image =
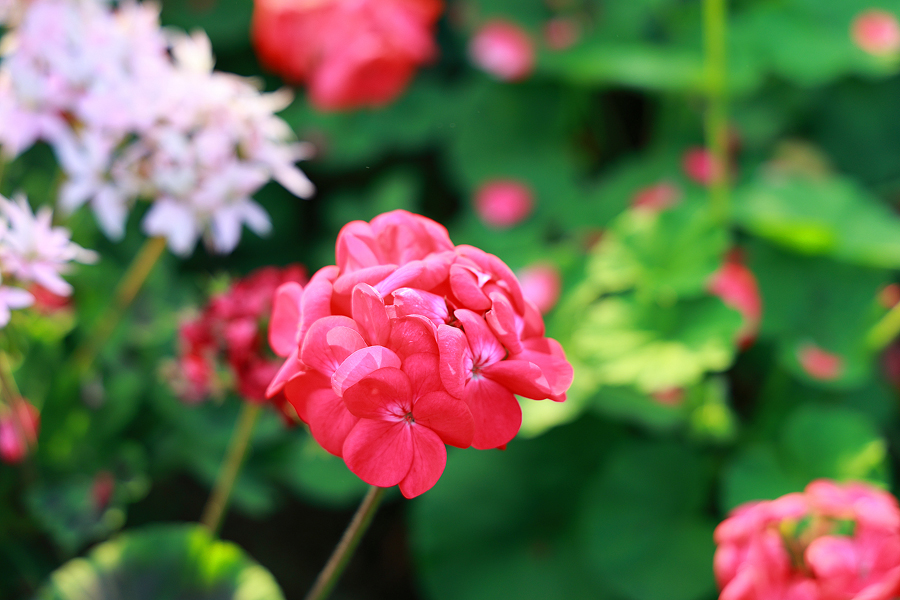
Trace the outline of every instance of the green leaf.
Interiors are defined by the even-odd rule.
[[[757,277],[763,306],[761,336],[774,338],[778,343],[777,355],[781,364],[795,376],[810,384],[826,387],[847,389],[863,385],[872,376],[872,355],[866,346],[865,338],[870,329],[885,311],[875,303],[878,291],[890,280],[886,271],[849,265],[824,258],[810,258],[781,251],[765,244],[750,245],[748,263]],[[841,366],[837,376],[832,380],[814,379],[802,367],[799,360],[800,350],[809,345],[814,345],[839,357]]]
[[[597,580],[606,582],[625,597],[637,600],[690,600],[707,597],[715,587],[712,575],[713,542],[712,535],[715,524],[704,513],[703,507],[711,482],[711,465],[692,450],[672,443],[647,442],[630,442],[619,447],[586,493],[581,530],[587,557],[595,567]]]
[[[724,506],[729,509],[748,501],[762,499],[773,499],[790,492],[800,491],[811,481],[818,478],[829,478],[841,481],[862,480],[885,485],[887,476],[887,444],[869,418],[851,409],[810,404],[805,404],[796,409],[785,421],[777,439],[771,442],[760,442],[746,447],[735,456],[724,472],[722,495]]]
[[[678,298],[702,293],[712,273],[719,267],[728,244],[727,232],[715,222],[706,204],[698,199],[692,199],[670,209],[661,211],[627,210],[616,220],[597,246],[587,267],[587,277],[599,293],[618,292],[634,288],[640,295],[658,299],[663,303],[670,303]]]
[[[806,255],[823,255],[866,266],[889,268],[900,268],[900,217],[849,180],[836,177],[820,177],[781,176],[763,173],[737,191],[735,205],[735,216],[739,223],[753,233],[780,245]]]
[[[734,341],[742,320],[738,313],[724,305],[718,298],[708,297],[686,300],[667,306],[639,301],[630,294],[603,298],[585,311],[581,325],[574,333],[570,350],[593,371],[593,376],[598,385],[633,385],[645,393],[695,384],[707,373],[725,370],[732,364],[736,350]]]
[[[613,599],[603,582],[596,581],[575,538],[572,518],[580,504],[587,473],[593,472],[611,444],[617,439],[615,430],[591,418],[582,418],[577,422],[556,428],[539,438],[530,440],[513,440],[504,452],[451,451],[445,472],[435,488],[411,502],[412,540],[423,588],[434,600],[515,598],[558,600]]]
[[[97,546],[86,557],[72,560],[53,573],[48,583],[37,593],[36,600],[113,600],[121,598],[167,600],[283,600],[283,595],[271,574],[250,558],[235,544],[213,539],[205,528],[198,525],[157,525],[127,532],[113,540]]]
[[[329,508],[340,507],[350,507],[364,495],[369,486],[349,470],[343,460],[328,453],[310,436],[305,434],[296,434],[270,467],[273,476],[306,499]]]

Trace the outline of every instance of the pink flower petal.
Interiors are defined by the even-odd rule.
[[[440,352],[440,373],[442,382],[449,393],[454,396],[461,398],[465,395],[465,385],[471,370],[471,354],[464,332],[448,325],[443,325],[438,328],[437,339]]]
[[[413,456],[411,466],[407,474],[400,483],[401,493],[407,498],[413,498],[429,490],[437,483],[445,468],[447,456],[446,448],[436,433],[427,428],[413,425],[411,429],[413,436]]]
[[[381,487],[390,487],[401,482],[409,473],[415,453],[411,426],[404,421],[392,422],[377,420],[361,419],[347,436],[343,448],[343,457],[349,469],[367,483]]]
[[[338,268],[332,265],[321,269],[314,274],[305,288],[301,301],[301,317],[297,340],[302,344],[309,329],[313,323],[331,314],[331,303],[333,292],[333,282],[338,274]]]
[[[491,331],[484,319],[472,311],[464,309],[460,309],[453,312],[457,319],[461,322],[476,368],[489,365],[504,359],[508,354]]]
[[[401,358],[415,353],[438,353],[438,346],[436,338],[436,329],[432,322],[421,316],[408,316],[393,320],[389,347],[397,353]]]
[[[419,353],[407,356],[403,360],[402,371],[407,374],[411,387],[413,398],[417,398],[432,392],[445,391],[441,380],[439,366],[439,357],[437,353]]]
[[[309,395],[307,399],[307,409],[308,421],[312,435],[323,448],[330,453],[337,456],[342,456],[345,439],[357,423],[359,419],[348,411],[342,399],[335,394],[329,384],[326,389],[321,389]]]
[[[284,386],[284,393],[287,400],[294,408],[301,420],[309,424],[309,419],[307,407],[310,396],[320,394],[326,392],[332,392],[328,378],[315,371],[302,371],[289,380]]]
[[[528,361],[537,365],[542,371],[548,382],[551,393],[550,399],[562,402],[565,398],[565,393],[571,385],[574,377],[574,372],[572,366],[567,360],[560,344],[552,338],[532,338],[522,342],[525,349],[522,353],[510,356],[511,359]]]
[[[481,311],[488,310],[491,306],[491,300],[483,293],[482,286],[476,273],[469,267],[464,266],[460,264],[453,264],[450,269],[449,279],[451,288],[454,295],[458,299],[462,306],[472,310]]]
[[[533,399],[546,399],[552,395],[549,384],[541,368],[537,365],[531,362],[523,360],[504,360],[481,368],[482,375],[502,385],[515,394]]]
[[[393,351],[381,346],[370,346],[356,351],[344,360],[332,376],[331,380],[332,390],[341,397],[348,388],[378,369],[386,367],[401,368],[401,359]]]
[[[403,420],[406,415],[411,413],[413,408],[412,391],[408,376],[398,368],[386,367],[374,371],[356,383],[345,390],[343,398],[348,410],[357,417],[368,419],[399,421]]]
[[[330,377],[345,359],[356,350],[366,347],[366,343],[358,332],[356,323],[351,318],[340,316],[329,316],[318,320],[312,325],[306,335],[301,352],[301,359],[303,363],[325,375]]]
[[[500,384],[485,378],[471,380],[467,385],[464,399],[473,416],[475,428],[472,444],[475,449],[491,449],[504,445],[514,438],[521,426],[522,418],[521,407],[513,394]]]
[[[465,449],[471,445],[474,435],[474,420],[467,404],[461,400],[457,399],[442,391],[436,391],[420,397],[413,406],[413,415],[417,426],[424,426],[434,431],[444,443]]]
[[[383,260],[369,223],[361,221],[353,221],[345,225],[338,234],[336,245],[336,262],[342,272],[346,273],[381,264]]]
[[[298,348],[298,342],[297,335],[299,331],[303,286],[296,282],[289,282],[279,286],[275,293],[273,300],[272,316],[269,325],[269,343],[276,355],[284,357],[288,356]]]
[[[442,253],[444,254],[429,257],[423,260],[417,260],[404,264],[375,286],[379,293],[386,295],[391,293],[397,289],[413,284],[422,289],[430,289],[438,285],[446,279],[450,268],[450,264],[453,259],[453,253]]]
[[[449,312],[446,301],[443,297],[416,288],[399,288],[392,293],[393,303],[398,317],[410,315],[421,315],[430,319],[436,326],[447,323],[449,319]]]
[[[303,366],[299,359],[299,347],[295,347],[291,353],[285,360],[266,390],[266,398],[272,398],[280,392],[288,381],[303,370]]]
[[[485,319],[498,340],[512,353],[522,352],[516,321],[516,316],[512,306],[505,294],[495,292],[491,294],[492,308],[485,315]]]
[[[367,284],[361,283],[354,288],[352,294],[352,312],[353,318],[359,326],[364,337],[369,344],[383,346],[387,344],[389,339],[391,326],[382,297],[374,288]]]
[[[350,295],[353,289],[357,284],[364,283],[375,286],[396,270],[398,266],[394,264],[381,264],[345,273],[336,279],[334,285],[334,293],[340,295]]]

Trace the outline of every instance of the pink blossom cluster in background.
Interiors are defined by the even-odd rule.
[[[61,277],[71,268],[71,262],[90,263],[97,259],[97,254],[71,242],[69,231],[52,225],[52,211],[45,207],[34,213],[23,195],[11,201],[0,196],[0,297],[0,329],[11,319],[11,310],[25,308],[35,303],[35,297],[31,291],[40,288],[42,295],[50,294],[65,297],[71,295],[73,287]]]
[[[306,83],[311,103],[319,109],[336,110],[381,106],[392,101],[403,92],[419,66],[432,60],[437,53],[433,29],[444,5],[440,0],[329,0],[313,2],[302,0],[255,0],[252,27],[254,47],[261,63],[291,83]]]
[[[336,264],[317,271],[305,287],[290,282],[277,291],[269,338],[275,352],[288,357],[269,389],[270,396],[283,391],[317,441],[329,452],[343,458],[351,471],[372,485],[387,487],[399,484],[405,497],[414,497],[430,489],[441,476],[446,462],[446,445],[484,449],[503,447],[517,434],[523,416],[516,394],[528,398],[562,401],[574,375],[559,343],[544,336],[544,324],[538,308],[524,298],[518,279],[500,259],[471,246],[454,246],[443,226],[422,216],[395,210],[367,222],[354,221],[342,228],[336,243]]]
[[[3,41],[6,51],[0,64],[0,145],[7,157],[14,157],[41,139],[52,146],[66,177],[59,196],[59,206],[69,212],[86,203],[91,206],[103,231],[112,239],[122,238],[129,211],[139,197],[153,202],[141,225],[147,234],[165,236],[174,253],[189,255],[201,235],[214,251],[229,252],[238,244],[243,224],[262,235],[272,227],[267,214],[251,196],[272,177],[297,196],[308,197],[314,186],[294,164],[310,155],[310,146],[294,141],[290,127],[273,114],[291,101],[286,93],[262,94],[249,80],[214,70],[210,43],[204,33],[184,34],[160,28],[157,6],[126,2],[116,9],[95,0],[33,0]]]
[[[14,400],[9,404],[0,405],[0,460],[9,464],[15,464],[21,462],[36,443],[40,424],[40,416],[38,410],[26,400],[22,398],[11,399],[7,397],[7,401]]]
[[[893,495],[864,483],[838,484],[829,480],[818,480],[809,484],[803,493],[791,493],[776,500],[751,503],[737,508],[716,528],[715,539],[718,546],[715,556],[714,569],[721,591],[720,600],[891,600],[900,595],[900,508]]]
[[[227,386],[218,377],[219,365],[223,362],[227,365],[235,388],[242,397],[252,402],[261,403],[266,401],[266,389],[282,363],[267,351],[266,331],[276,289],[286,282],[305,283],[307,279],[306,269],[299,265],[292,265],[284,268],[270,267],[261,268],[234,282],[227,291],[213,296],[197,318],[182,324],[179,333],[181,352],[173,382],[178,393],[185,401],[193,403],[203,401],[217,390]]]

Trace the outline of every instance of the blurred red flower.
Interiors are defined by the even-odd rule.
[[[21,462],[28,453],[29,449],[37,443],[37,438],[40,425],[40,416],[38,410],[25,399],[19,398],[13,402],[11,407],[7,405],[0,408],[0,459],[9,464],[15,464]]]
[[[714,559],[714,571],[721,590],[720,600],[768,600],[777,599],[830,600],[891,600],[900,594],[900,509],[895,498],[886,492],[864,483],[839,484],[828,480],[818,480],[809,484],[803,493],[792,493],[772,501],[753,502],[736,508],[717,528],[714,537],[718,547]]]
[[[894,54],[900,51],[900,24],[893,14],[882,10],[870,9],[863,12],[856,16],[851,26],[851,36],[855,44],[864,51],[877,56]]]
[[[224,362],[233,376],[235,389],[244,398],[253,402],[266,402],[266,388],[279,370],[280,362],[268,352],[264,343],[268,317],[271,312],[276,289],[285,282],[299,285],[306,280],[306,271],[301,265],[292,265],[282,269],[274,267],[261,268],[234,282],[228,291],[212,297],[198,318],[182,324],[179,333],[181,347],[177,371],[172,381],[181,398],[188,402],[199,402],[208,397],[216,386],[217,365]]]
[[[509,228],[525,220],[533,210],[534,202],[532,190],[526,185],[516,180],[493,180],[484,184],[476,191],[474,205],[476,212],[481,220],[489,226],[497,228]]]
[[[713,275],[708,285],[709,291],[720,298],[728,306],[740,312],[743,317],[744,322],[738,334],[738,344],[742,349],[751,346],[759,330],[762,313],[762,301],[755,275],[737,258],[733,257],[728,260]]]
[[[434,58],[437,50],[433,37],[434,26],[443,8],[442,0],[256,0],[251,28],[254,47],[261,63],[291,83],[306,83],[312,104],[322,110],[344,110],[362,107],[376,107],[390,103],[402,93],[418,67]]]
[[[843,369],[843,359],[838,355],[829,352],[813,344],[808,343],[801,346],[797,351],[797,357],[803,370],[812,378],[825,381],[835,380],[841,376]]]
[[[524,79],[530,75],[534,67],[535,58],[534,45],[530,36],[516,24],[503,20],[493,20],[482,26],[471,40],[469,46],[469,55],[473,63],[486,72],[503,81],[516,81]]]

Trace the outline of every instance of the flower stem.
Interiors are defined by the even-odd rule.
[[[375,486],[371,486],[341,539],[325,566],[317,578],[312,588],[304,600],[323,600],[327,598],[353,554],[363,535],[369,526],[386,489]]]
[[[113,332],[120,321],[125,311],[132,302],[165,249],[167,240],[163,237],[154,237],[146,241],[128,268],[115,291],[112,303],[109,309],[105,312],[87,340],[76,349],[74,357],[74,364],[78,374],[83,374],[88,371],[102,348]]]
[[[729,216],[729,189],[727,99],[727,0],[703,0],[703,22],[707,102],[705,125],[708,151],[712,162],[712,177],[710,183],[710,199],[714,216],[721,223],[727,223]]]
[[[227,452],[226,456],[219,473],[212,492],[202,513],[201,522],[213,536],[217,534],[231,495],[235,482],[245,458],[256,422],[261,409],[261,404],[244,401]]]
[[[869,332],[866,339],[867,345],[869,349],[876,352],[882,350],[896,338],[900,333],[900,303],[898,303],[877,323],[872,328]]]

